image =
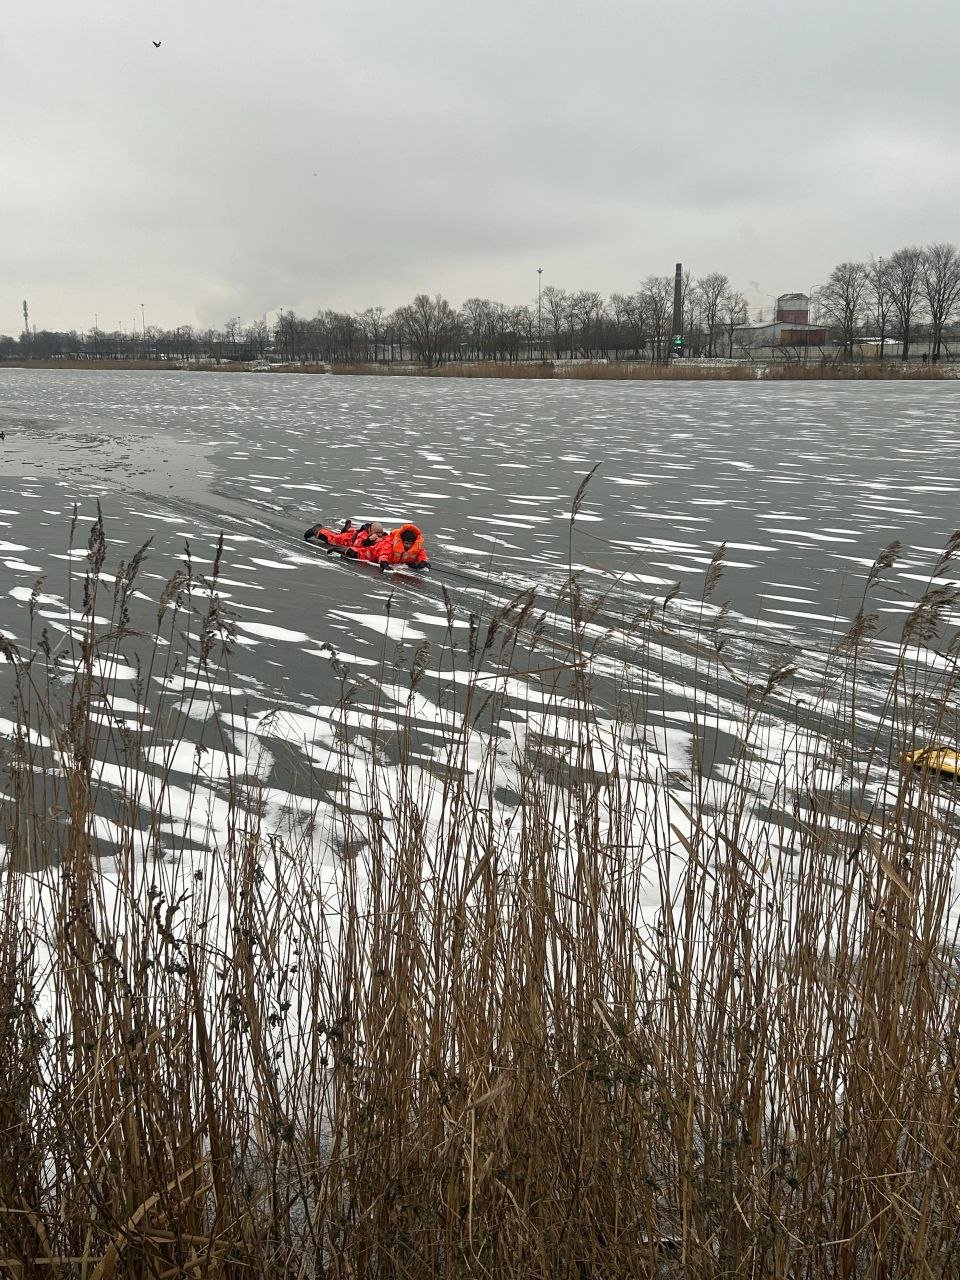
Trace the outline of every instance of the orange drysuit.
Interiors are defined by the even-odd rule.
[[[364,540],[369,526],[365,525],[354,527],[351,521],[347,521],[344,526],[339,532],[320,525],[313,526],[305,532],[304,538],[308,540],[313,539],[323,543],[330,547],[344,549]]]
[[[429,565],[423,534],[417,526],[411,523],[405,523],[396,529],[389,531],[379,540],[371,546],[366,548],[356,547],[358,558],[370,562],[386,565],[396,565],[401,564],[417,567],[424,567]]]

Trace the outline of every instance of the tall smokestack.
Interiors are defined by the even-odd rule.
[[[671,347],[673,356],[678,356],[682,354],[683,338],[682,291],[682,263],[677,263],[675,269],[674,297],[672,325],[672,340]]]
[[[30,331],[28,313],[28,305],[27,300],[23,300],[22,306],[24,323],[23,330],[24,334],[29,335]]]

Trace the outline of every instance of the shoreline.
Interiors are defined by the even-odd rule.
[[[231,361],[186,363],[160,360],[0,360],[0,370],[126,371],[196,373],[325,374],[343,376],[441,378],[488,378],[508,380],[644,381],[954,381],[960,378],[960,366],[904,363],[900,361],[842,364],[779,362],[738,363],[717,365],[694,362],[662,365],[648,363],[591,361],[527,363],[487,362],[458,363],[432,367],[408,364],[285,364],[270,368],[252,369],[248,363]]]

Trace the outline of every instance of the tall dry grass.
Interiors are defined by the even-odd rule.
[[[524,362],[494,361],[456,362],[428,367],[421,364],[403,363],[338,363],[330,365],[330,372],[339,375],[432,377],[449,378],[475,378],[540,379],[555,377],[553,362]]]
[[[908,363],[892,360],[849,363],[817,358],[808,361],[776,360],[767,362],[720,365],[691,361],[679,364],[623,361],[570,361],[518,362],[501,361],[453,362],[433,367],[404,363],[287,363],[265,372],[288,374],[327,374],[358,376],[541,380],[546,379],[602,381],[672,381],[941,380],[957,378],[953,365]],[[137,370],[184,372],[248,373],[249,363],[211,360],[192,362],[112,359],[92,360],[40,360],[20,359],[0,361],[0,367],[95,371]]]
[[[173,744],[187,722],[154,713],[122,728],[102,714],[117,652],[134,650],[133,596],[146,548],[107,583],[102,525],[91,533],[73,648],[58,655],[43,633],[22,650],[2,642],[16,685],[5,789],[0,956],[0,1268],[13,1277],[388,1277],[948,1277],[958,1273],[960,1002],[952,895],[958,834],[952,785],[897,769],[896,751],[954,726],[955,659],[932,682],[915,649],[935,643],[955,596],[934,580],[908,620],[878,727],[858,719],[872,626],[868,592],[852,629],[824,659],[824,698],[807,716],[829,752],[793,778],[790,749],[763,759],[770,719],[781,719],[790,670],[731,666],[714,601],[724,564],[719,551],[707,576],[699,635],[675,635],[663,600],[625,624],[573,577],[549,614],[525,593],[463,630],[450,600],[445,641],[409,654],[386,644],[379,683],[335,663],[341,692],[335,756],[345,787],[318,849],[316,825],[270,830],[255,778],[230,776],[227,835],[197,855],[163,819],[172,770],[147,771],[150,748]],[[163,644],[142,650],[143,697],[158,673],[188,672],[185,700],[229,683],[230,622],[217,597],[218,558],[207,576],[189,564],[165,585],[154,621]],[[741,735],[720,793],[699,756],[665,769],[648,703],[677,652],[687,661],[697,742],[709,734],[718,678],[741,683]],[[434,670],[447,687],[439,748],[428,767],[419,757],[418,696]],[[544,706],[504,739],[508,681],[534,671]],[[619,646],[627,658],[615,683],[596,684],[596,658]],[[853,782],[865,758],[888,789],[872,797]],[[368,739],[357,736],[348,713],[362,703],[374,712]],[[386,690],[405,690],[399,720],[386,714]],[[119,824],[116,846],[97,835],[105,813]],[[941,580],[958,552],[955,538],[933,571]],[[888,550],[866,584],[872,593],[895,553]]]
[[[651,362],[616,361],[502,362],[495,361],[453,362],[434,367],[406,364],[332,364],[328,370],[334,374],[345,375],[453,378],[558,379],[568,380],[627,381],[882,380],[942,380],[956,377],[950,366],[893,361],[850,363],[817,358],[806,361],[781,360],[755,363],[715,364],[706,361],[656,364]]]

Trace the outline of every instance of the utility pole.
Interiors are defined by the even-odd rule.
[[[670,358],[677,358],[682,356],[683,350],[682,282],[682,263],[677,263],[675,269],[674,295],[672,325],[672,334]]]

